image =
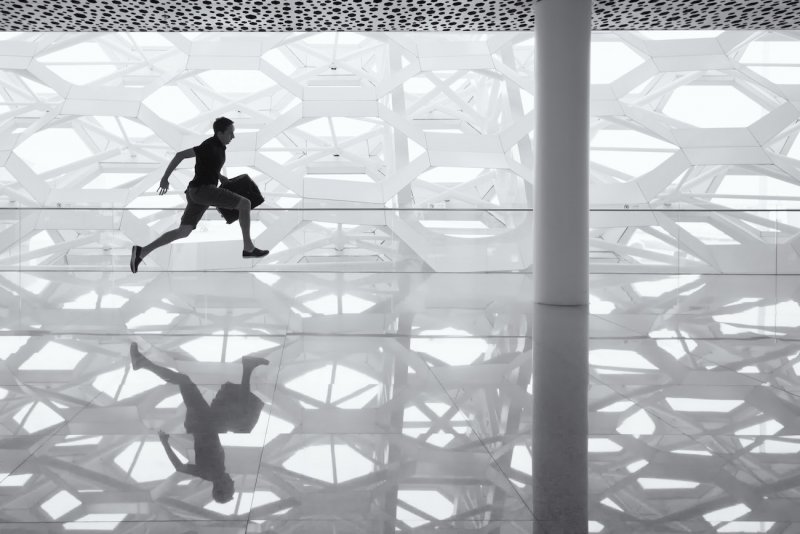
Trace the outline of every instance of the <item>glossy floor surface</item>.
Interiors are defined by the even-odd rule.
[[[498,534],[548,532],[548,518],[534,515],[532,280],[530,274],[154,272],[0,272],[0,532],[127,532],[312,533],[477,532]],[[734,276],[592,275],[589,339],[588,441],[589,531],[607,533],[800,532],[800,385],[799,278],[792,276]]]

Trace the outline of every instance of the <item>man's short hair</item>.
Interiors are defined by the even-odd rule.
[[[227,128],[233,124],[232,120],[225,117],[219,117],[214,121],[213,126],[213,130],[215,134],[219,132],[224,132]]]

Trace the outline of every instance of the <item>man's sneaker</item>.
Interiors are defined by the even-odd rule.
[[[269,254],[269,250],[262,250],[255,247],[251,251],[247,251],[243,250],[242,253],[242,257],[263,257]]]
[[[132,273],[137,273],[138,267],[142,260],[141,253],[142,247],[134,245],[131,251],[130,268]]]

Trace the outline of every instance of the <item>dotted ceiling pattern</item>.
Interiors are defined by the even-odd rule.
[[[125,2],[118,0],[74,0],[57,3],[46,0],[6,0],[0,6],[0,30],[5,31],[444,31],[510,31],[531,30],[534,26],[533,0],[452,0],[436,2],[425,0],[302,0],[290,1],[268,0],[196,0],[189,2],[174,0],[150,0],[146,2]],[[596,0],[593,4],[593,30],[800,29],[800,2],[796,0]]]

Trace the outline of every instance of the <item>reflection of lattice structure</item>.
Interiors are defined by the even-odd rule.
[[[273,364],[257,372],[250,387],[267,405],[251,434],[225,434],[220,437],[227,450],[226,464],[237,485],[236,499],[226,504],[210,503],[208,483],[174,472],[153,435],[158,428],[173,433],[173,443],[181,457],[192,459],[192,437],[181,434],[184,411],[175,386],[158,381],[147,371],[131,371],[123,342],[103,341],[93,336],[72,336],[62,347],[99,345],[104,350],[123,354],[82,354],[72,373],[49,374],[50,388],[29,388],[9,398],[9,413],[2,420],[16,435],[2,440],[3,448],[27,448],[26,458],[11,454],[3,463],[12,477],[0,477],[0,484],[25,488],[25,494],[1,506],[0,515],[4,521],[90,521],[89,515],[104,506],[119,521],[241,519],[278,520],[344,519],[353,523],[354,532],[369,532],[375,522],[388,530],[463,521],[465,530],[479,530],[495,520],[531,521],[531,513],[473,427],[478,416],[472,406],[458,407],[425,362],[438,354],[427,338],[289,336],[285,347],[262,352]],[[241,370],[238,363],[222,363],[196,351],[195,336],[149,338],[163,347],[181,343],[175,354],[152,348],[154,361],[181,369],[196,380],[204,396],[212,397],[219,384]],[[478,338],[461,339],[461,344],[480,345],[473,364],[461,368],[472,373],[495,358],[530,361],[525,354],[508,354],[509,348]],[[15,379],[29,383],[36,376],[25,366],[39,354],[30,354],[32,340],[25,341],[6,359]],[[56,420],[39,411],[18,427],[11,416],[23,401],[28,406],[54,406],[65,415]],[[83,399],[76,414],[65,402]],[[53,366],[52,359],[39,365],[41,374]],[[411,344],[430,351],[412,351]]]
[[[529,321],[524,312],[531,277],[521,274],[174,273],[145,275],[134,284],[126,273],[6,273],[1,294],[6,305],[24,294],[25,303],[15,321],[33,324],[34,316],[47,321],[51,334],[37,336],[14,324],[15,335],[4,335],[0,345],[0,383],[7,384],[0,427],[0,491],[26,492],[0,509],[0,520],[86,522],[101,508],[114,516],[107,521],[253,519],[255,532],[271,532],[280,521],[304,531],[306,520],[345,521],[348,532],[394,532],[397,529],[485,531],[496,521],[511,532],[529,532],[532,519],[526,495],[510,483],[497,440],[487,441],[481,427],[490,404],[494,429],[510,432],[505,419],[517,417],[530,398],[530,348],[524,337]],[[206,399],[225,381],[238,382],[242,356],[256,352],[272,360],[270,365],[256,370],[251,388],[266,403],[256,426],[250,434],[223,434],[226,459],[238,491],[232,503],[211,503],[209,483],[176,473],[160,449],[155,431],[172,433],[174,447],[182,457],[192,461],[193,437],[183,434],[184,409],[176,385],[165,384],[148,371],[131,369],[127,350],[131,331],[151,360],[191,376]],[[523,381],[522,390],[507,393],[515,398],[512,417],[503,399],[472,402],[459,396],[471,384],[482,383],[484,392],[501,373]],[[514,478],[530,479],[530,463],[512,462]],[[197,280],[209,282],[209,291],[197,295]],[[530,423],[511,422],[521,433],[530,431]],[[168,293],[166,303],[154,298]]]
[[[254,390],[267,404],[252,435],[227,434],[222,438],[238,488],[234,504],[218,506],[210,502],[208,484],[172,473],[153,435],[158,428],[171,432],[179,454],[191,459],[192,437],[182,436],[183,412],[175,387],[129,369],[126,323],[143,308],[103,309],[100,304],[113,295],[98,280],[115,289],[126,285],[127,274],[23,273],[28,287],[5,285],[5,304],[13,302],[9,289],[25,295],[21,321],[48,320],[52,335],[5,334],[0,349],[3,404],[0,472],[5,473],[0,490],[10,503],[0,512],[21,521],[79,521],[101,508],[133,522],[145,519],[259,519],[257,532],[302,530],[316,512],[355,532],[380,532],[380,528],[446,525],[460,532],[478,531],[503,514],[505,524],[521,521],[532,498],[530,356],[526,299],[529,274],[371,274],[173,273],[144,279],[157,288],[173,287],[165,312],[186,315],[186,320],[161,324],[148,315],[133,329],[153,360],[191,375],[211,397],[223,381],[239,379],[241,355],[264,349],[274,364],[257,372]],[[692,527],[695,531],[744,531],[785,516],[797,493],[798,375],[796,331],[798,283],[794,278],[674,275],[594,275],[589,422],[591,518],[599,532],[648,532]],[[220,287],[241,287],[224,298],[209,291],[207,302],[190,289],[198,277],[218,277]],[[226,308],[234,328],[208,335]],[[95,309],[52,308],[92,299]],[[150,293],[132,294],[128,302],[151,302]],[[251,312],[258,301],[270,302],[269,311]],[[104,335],[89,335],[89,325],[104,326]],[[104,489],[105,501],[89,490]]]
[[[779,518],[787,517],[789,502],[795,498],[798,476],[797,369],[797,283],[794,277],[715,276],[597,275],[593,281],[595,322],[590,354],[590,436],[589,444],[591,517],[604,532],[648,532],[681,529],[710,532],[781,531]]]

